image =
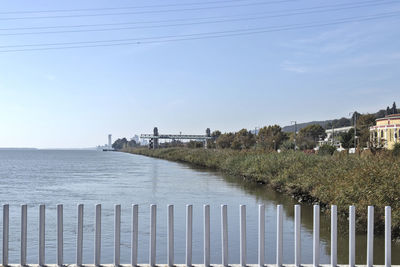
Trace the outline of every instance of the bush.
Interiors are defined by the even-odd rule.
[[[392,155],[396,157],[400,156],[400,143],[395,143],[395,144],[392,151]]]
[[[336,147],[328,144],[325,144],[321,146],[318,151],[318,155],[334,155],[332,154],[336,151]]]
[[[287,140],[283,142],[280,148],[283,150],[294,150],[295,148],[295,144],[294,142],[290,140]]]

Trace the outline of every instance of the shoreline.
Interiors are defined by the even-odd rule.
[[[382,234],[384,227],[384,206],[392,206],[392,239],[399,243],[400,240],[400,202],[396,190],[400,189],[400,184],[395,182],[399,178],[391,180],[395,174],[400,174],[400,160],[396,161],[395,168],[390,168],[391,172],[383,176],[376,167],[386,166],[391,159],[381,158],[362,157],[354,155],[344,155],[328,156],[308,155],[301,152],[295,152],[291,151],[282,153],[255,151],[243,151],[178,148],[164,148],[156,150],[150,150],[146,148],[122,149],[123,152],[178,162],[209,169],[236,176],[250,183],[257,183],[266,185],[276,191],[290,196],[300,203],[318,203],[325,214],[330,212],[329,205],[334,204],[338,206],[338,215],[343,219],[347,219],[349,205],[355,205],[357,211],[356,220],[358,232],[365,232],[367,223],[367,205],[375,205],[375,234]],[[394,196],[388,194],[389,190],[394,191]],[[376,183],[374,191],[370,183]],[[372,174],[370,170],[376,170]]]

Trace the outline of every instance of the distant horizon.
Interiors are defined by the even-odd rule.
[[[104,143],[105,144],[99,144],[94,146],[72,147],[20,147],[16,146],[10,147],[0,147],[0,150],[95,150],[99,147],[106,146],[108,145]],[[330,119],[312,120],[297,122],[295,123],[300,124],[309,123],[321,121],[327,121],[334,120],[342,118],[349,118],[352,116],[342,116],[342,117]],[[139,135],[143,133],[135,133],[130,136],[114,136],[112,133],[112,142],[119,138],[126,138],[130,139],[135,135],[141,136]],[[370,114],[378,112],[380,110],[385,110],[382,108],[378,109],[378,110],[370,112],[365,112],[357,111],[358,113],[363,114]],[[278,124],[281,128],[293,126],[291,124],[283,125]],[[232,131],[234,132],[238,131],[244,128],[244,127],[236,129]],[[168,134],[179,134],[179,132],[168,132]],[[181,133],[184,134],[203,134],[201,133]],[[257,127],[270,126],[268,125],[261,125]],[[254,130],[254,128],[245,128],[249,130]],[[145,133],[151,133],[153,129],[150,130]],[[211,132],[215,130],[220,130],[218,129],[211,129]],[[160,132],[161,134],[165,134],[165,132]],[[106,138],[108,136],[105,136],[105,140]],[[158,126],[153,126],[156,127]]]

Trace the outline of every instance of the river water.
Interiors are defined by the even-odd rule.
[[[292,198],[275,192],[261,185],[246,183],[239,178],[227,176],[212,171],[192,168],[188,165],[124,153],[92,151],[42,150],[22,151],[2,150],[0,154],[0,199],[3,204],[10,204],[10,263],[18,263],[20,252],[20,204],[28,204],[28,263],[37,263],[38,245],[38,218],[39,204],[46,204],[46,263],[56,263],[56,204],[64,203],[64,263],[75,263],[77,203],[85,204],[84,219],[84,263],[93,263],[94,239],[94,208],[97,203],[102,203],[102,263],[113,263],[113,225],[114,204],[122,204],[121,263],[130,263],[130,248],[131,204],[139,204],[139,262],[148,262],[149,231],[149,204],[157,204],[157,263],[166,263],[166,213],[168,204],[175,204],[175,263],[185,263],[185,204],[193,204],[193,263],[202,263],[203,243],[202,234],[203,204],[211,205],[211,263],[221,263],[220,212],[220,204],[228,204],[229,263],[239,263],[239,204],[247,205],[247,233],[248,263],[257,263],[257,213],[259,204],[265,204],[266,212],[266,243],[265,247],[266,263],[275,263],[276,225],[276,204],[283,204],[284,210],[283,263],[294,263],[294,250],[293,205],[297,204]],[[302,263],[312,263],[312,205],[302,204],[301,233]],[[329,263],[330,240],[329,217],[321,214],[321,236],[320,247],[321,263]],[[346,233],[339,231],[338,250],[338,263],[348,264],[348,239]],[[366,234],[358,234],[356,242],[356,264],[366,264]],[[384,248],[383,237],[375,237],[375,264],[383,264]],[[392,249],[392,264],[400,264],[400,245],[393,242]]]

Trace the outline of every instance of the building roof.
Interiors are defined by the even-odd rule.
[[[333,132],[346,132],[351,129],[355,127],[353,126],[345,126],[347,127],[333,128]],[[326,129],[325,132],[327,133],[331,133],[332,131],[332,129]]]
[[[390,114],[392,115],[388,115],[382,118],[379,118],[375,120],[377,121],[385,120],[394,119],[400,119],[400,114]]]

